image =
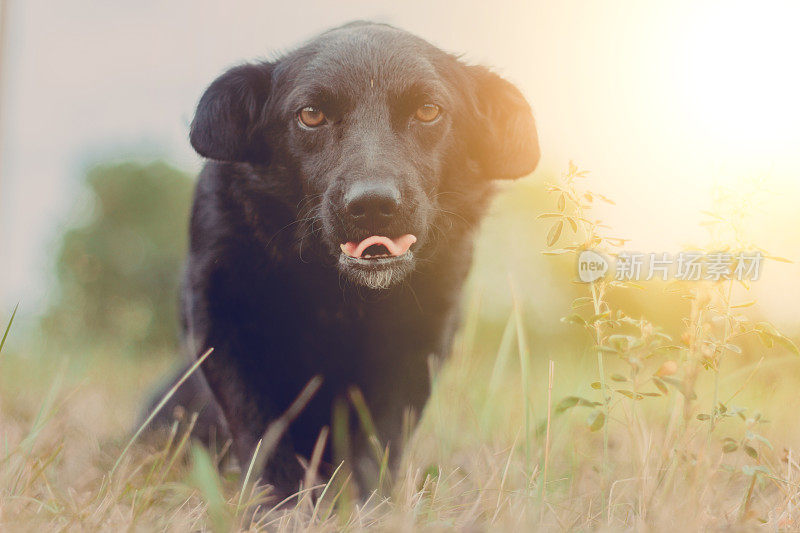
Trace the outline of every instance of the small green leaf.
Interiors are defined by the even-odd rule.
[[[769,322],[760,322],[755,324],[754,329],[759,335],[759,337],[764,344],[768,347],[772,346],[771,342],[766,342],[764,336],[766,336],[782,345],[794,354],[796,355],[800,355],[800,349],[792,340],[781,333]]]
[[[556,413],[561,413],[577,405],[579,401],[578,397],[571,396],[563,399],[556,405],[555,410]]]
[[[757,440],[763,443],[769,447],[770,449],[774,449],[770,441],[764,437],[760,435],[756,434],[751,434],[747,437],[753,439],[753,440]]]
[[[735,442],[727,442],[723,445],[722,449],[724,453],[730,453],[735,452],[738,448],[738,444]]]
[[[594,315],[587,320],[587,323],[592,324],[593,324],[598,321],[608,318],[611,314],[607,311],[604,311],[604,312],[597,314]]]
[[[615,373],[610,376],[610,377],[613,381],[622,382],[627,382],[628,380],[626,377],[620,374],[616,373]]]
[[[711,417],[709,414],[701,413],[697,415],[696,418],[701,421],[706,421],[711,419]]]
[[[619,345],[624,347],[629,346],[636,342],[636,338],[630,335],[613,334],[608,337],[609,341],[616,343]]]
[[[793,263],[793,261],[789,259],[781,257],[775,256],[766,256],[766,258],[776,261],[786,263]]]
[[[776,338],[776,340],[795,355],[800,355],[800,348],[790,339],[783,335],[781,335]]]
[[[568,396],[561,400],[556,406],[555,411],[558,414],[563,412],[576,406],[582,406],[593,407],[597,403],[580,397],[574,396]]]
[[[567,217],[567,221],[571,227],[571,228],[573,232],[577,232],[578,231],[578,227],[577,223],[575,219],[571,217]]]
[[[595,193],[595,195],[601,199],[603,201],[611,205],[616,205],[614,201],[607,197],[603,195]]]
[[[568,253],[574,252],[574,250],[562,248],[558,249],[556,249],[546,250],[542,251],[542,254],[547,255],[560,255]]]
[[[761,343],[767,348],[773,348],[774,344],[774,342],[770,336],[763,333],[763,332],[758,331],[756,332]]]
[[[553,246],[558,240],[562,232],[564,223],[560,220],[554,224],[549,231],[547,237],[547,246]]]
[[[743,353],[740,347],[736,345],[728,343],[722,346],[723,348],[738,354],[739,354]]]
[[[572,308],[576,308],[584,306],[589,305],[592,303],[592,298],[588,297],[579,297],[572,301]]]
[[[605,422],[605,414],[599,410],[595,410],[588,416],[587,421],[587,425],[592,432],[597,431],[602,428]]]
[[[657,388],[665,395],[668,395],[668,389],[662,380],[657,377],[653,377],[652,379]]]
[[[569,324],[574,324],[583,326],[587,325],[585,320],[581,316],[576,314],[572,314],[561,318],[561,322]]]
[[[620,350],[614,347],[605,345],[600,345],[602,346],[595,346],[595,349],[603,352],[610,353],[618,354],[621,353]]]
[[[769,475],[770,473],[769,469],[762,465],[752,466],[754,465],[744,465],[740,468],[745,475],[750,476],[756,475],[758,473],[763,473]]]
[[[745,444],[742,447],[746,454],[753,458],[758,458],[758,453],[755,448]]]

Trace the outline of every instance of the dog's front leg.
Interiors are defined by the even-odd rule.
[[[233,448],[243,474],[254,459],[257,443],[264,435],[270,422],[280,414],[273,412],[265,402],[263,395],[247,378],[247,370],[240,365],[241,358],[236,356],[236,341],[230,338],[223,341],[211,334],[206,345],[214,348],[214,352],[204,363],[202,368],[207,381],[223,413],[233,440]],[[271,449],[261,449],[259,453],[269,459],[260,475],[263,480],[273,486],[278,497],[282,498],[296,491],[303,474],[302,467],[295,458],[294,450],[288,435],[281,435],[278,441],[271,444]]]

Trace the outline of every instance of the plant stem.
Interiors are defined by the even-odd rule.
[[[601,392],[604,418],[603,431],[603,457],[601,469],[601,473],[602,485],[601,492],[603,500],[603,511],[605,515],[606,503],[606,497],[605,490],[607,471],[609,409],[604,367],[603,353],[600,347],[602,340],[602,331],[599,323],[596,319],[594,323],[595,343],[597,347],[597,355],[598,369],[600,376]],[[595,316],[599,315],[601,311],[602,297],[603,290],[597,291],[596,283],[590,283]]]
[[[547,411],[546,434],[545,439],[544,462],[541,488],[540,517],[540,527],[543,520],[545,506],[546,488],[548,469],[550,445],[551,413],[553,381],[554,377],[554,361],[550,359],[549,363],[548,382]]]
[[[724,313],[725,322],[723,338],[723,346],[720,350],[714,365],[714,383],[713,402],[710,414],[709,438],[715,428],[717,419],[717,407],[719,395],[720,369],[723,354],[729,341],[730,333],[730,311],[733,283],[733,279],[729,279],[727,294],[725,298],[725,315]]]

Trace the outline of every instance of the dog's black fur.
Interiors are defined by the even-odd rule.
[[[309,456],[322,427],[330,424],[332,407],[353,385],[362,391],[383,442],[392,441],[394,455],[405,407],[421,410],[429,393],[428,359],[448,354],[455,331],[462,285],[470,267],[474,232],[491,196],[491,180],[517,178],[533,171],[540,157],[532,110],[516,87],[485,68],[466,64],[417,37],[387,25],[359,22],[333,29],[275,61],[238,66],[221,75],[202,96],[191,129],[191,145],[209,160],[198,181],[191,222],[190,250],[182,294],[184,341],[193,358],[213,347],[214,351],[202,367],[202,378],[191,381],[171,402],[195,408],[212,392],[214,400],[198,430],[207,435],[211,426],[227,424],[240,463],[247,464],[261,435],[272,420],[283,413],[313,375],[323,376],[323,385],[288,430],[263,473],[265,480],[291,493],[303,473],[295,454]],[[410,233],[418,237],[409,254],[378,264],[346,257],[339,245],[375,234],[393,237]],[[389,189],[399,200],[392,218],[375,227],[361,225],[347,212],[347,198],[376,184]],[[298,122],[298,110],[311,105],[325,112],[327,123],[309,129]],[[414,111],[426,102],[439,105],[442,115],[428,124],[414,118]]]

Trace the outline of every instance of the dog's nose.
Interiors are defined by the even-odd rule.
[[[388,184],[361,184],[353,186],[345,198],[345,207],[347,213],[358,227],[371,231],[375,231],[385,228],[397,212],[400,202],[400,194],[397,188]]]

